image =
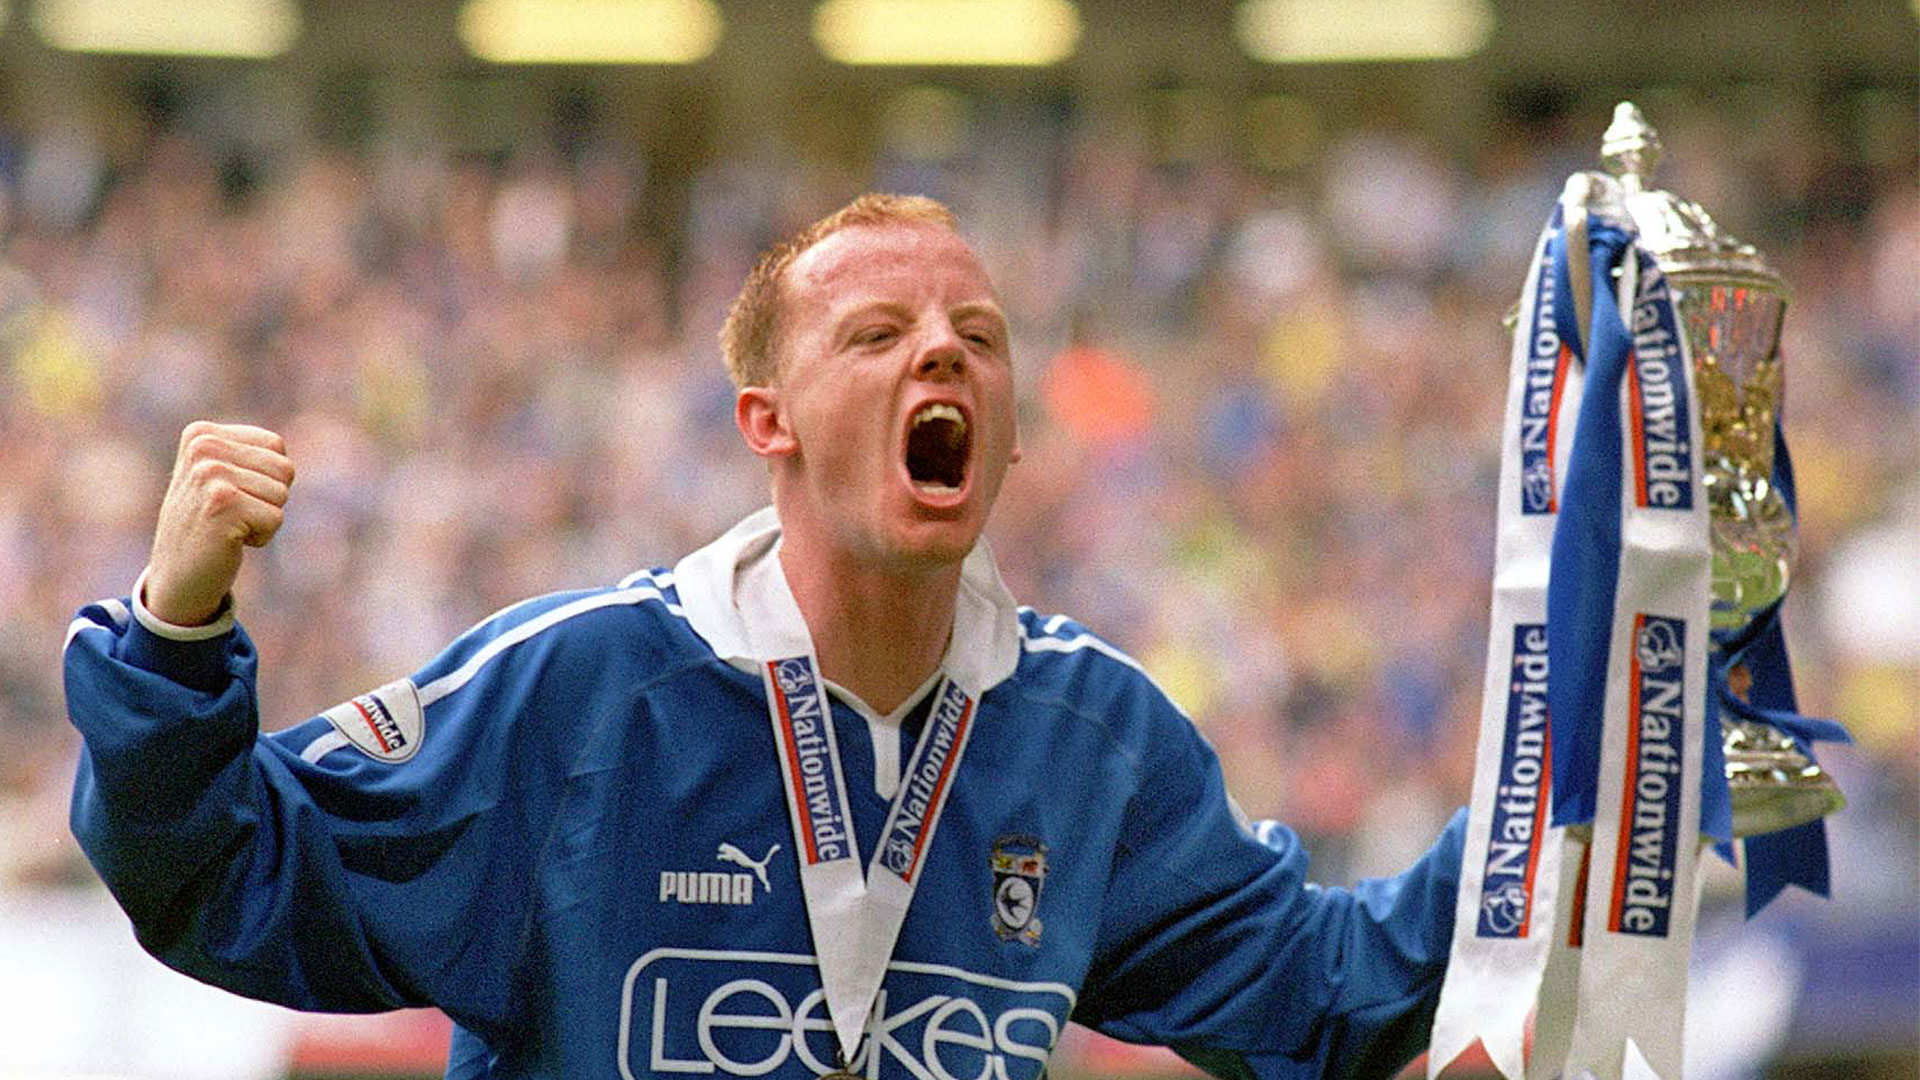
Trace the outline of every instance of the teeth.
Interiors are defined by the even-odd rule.
[[[948,420],[958,425],[960,434],[965,432],[966,424],[963,415],[955,406],[944,403],[932,403],[919,410],[913,417],[913,426],[935,420]]]
[[[909,439],[908,456],[909,470],[915,470],[914,462],[920,462],[917,470],[923,476],[913,480],[915,487],[929,496],[940,497],[957,496],[964,488],[964,484],[955,487],[942,481],[950,478],[956,455],[964,457],[969,440],[966,419],[958,407],[950,403],[934,402],[923,406],[912,415],[910,429],[915,431],[923,425],[937,421],[946,423],[928,435],[915,435]],[[961,470],[964,475],[964,461]]]

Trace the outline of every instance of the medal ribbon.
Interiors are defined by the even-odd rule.
[[[864,877],[825,685],[810,640],[801,648],[761,663],[770,716],[800,867],[800,878],[828,1010],[840,1048],[842,1068],[850,1069],[918,882],[919,874],[973,726],[975,700],[950,677],[942,679]],[[779,636],[773,645],[797,645],[792,632]],[[804,626],[795,607],[793,625]],[[793,603],[783,586],[785,604]]]

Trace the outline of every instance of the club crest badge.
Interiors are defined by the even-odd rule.
[[[993,928],[1002,940],[1018,940],[1037,947],[1043,924],[1037,915],[1037,907],[1047,871],[1046,860],[1047,848],[1038,838],[1026,835],[1011,835],[998,838],[992,847],[991,862],[993,885]]]

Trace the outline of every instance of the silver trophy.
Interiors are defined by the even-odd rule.
[[[1784,369],[1778,346],[1788,295],[1785,284],[1755,248],[1724,233],[1699,206],[1650,185],[1664,147],[1632,102],[1621,102],[1602,140],[1601,162],[1615,180],[1644,250],[1653,257],[1667,277],[1692,352],[1704,445],[1703,470],[1711,517],[1712,565],[1711,626],[1717,640],[1735,636],[1787,593],[1797,552],[1794,520],[1773,482],[1775,422],[1782,399]],[[1767,725],[1723,718],[1722,733],[1735,836],[1762,835],[1813,821],[1840,809],[1846,801],[1829,775],[1782,733]],[[1724,671],[1731,691],[1745,698],[1749,673],[1735,664]]]
[[[1630,216],[1642,249],[1654,258],[1666,277],[1688,339],[1694,366],[1703,440],[1703,477],[1708,494],[1712,536],[1711,628],[1717,641],[1735,637],[1788,591],[1797,549],[1794,520],[1773,481],[1774,427],[1782,399],[1784,371],[1778,348],[1788,294],[1785,284],[1755,248],[1724,233],[1698,205],[1649,185],[1664,148],[1657,134],[1631,102],[1621,102],[1603,138],[1600,157],[1609,175],[1590,174],[1594,202]],[[1768,725],[1722,717],[1722,734],[1735,837],[1760,835],[1811,822],[1840,809],[1846,802],[1832,778],[1785,735]],[[1750,677],[1744,667],[1715,655],[1731,690],[1744,699]]]

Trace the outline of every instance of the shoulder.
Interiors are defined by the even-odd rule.
[[[651,569],[634,573],[613,586],[545,594],[503,608],[466,631],[412,678],[427,706],[460,690],[481,677],[492,680],[525,678],[554,667],[592,666],[637,675],[707,659],[712,655],[687,623],[669,570]]]
[[[1236,821],[1239,817],[1221,790],[1217,758],[1203,733],[1135,658],[1081,624],[1063,615],[1045,615],[1023,607],[1019,613],[1022,632],[1022,656],[1017,678],[1022,696],[1029,702],[1049,706],[1103,732],[1110,751],[1126,761],[1136,779],[1154,778],[1143,805],[1157,812],[1192,816],[1218,796]]]
[[[311,764],[351,742],[379,763],[400,764],[418,755],[426,759],[480,755],[526,763],[530,746],[540,746],[555,765],[566,765],[578,751],[580,725],[585,717],[624,716],[632,695],[656,680],[714,659],[685,623],[669,572],[649,569],[606,587],[550,593],[509,605],[468,629],[417,672],[325,710],[314,722],[284,733],[285,746]]]
[[[1020,664],[1021,676],[1043,685],[1070,685],[1082,692],[1113,692],[1148,693],[1165,698],[1141,663],[1111,642],[1066,615],[1041,613],[1023,606],[1019,610],[1022,654]]]
[[[1192,724],[1134,657],[1066,615],[1047,615],[1022,606],[1019,610],[1022,654],[1016,676],[1026,697],[1046,699],[1107,725],[1121,743],[1134,744],[1147,737],[1156,724],[1173,724],[1190,729]]]

